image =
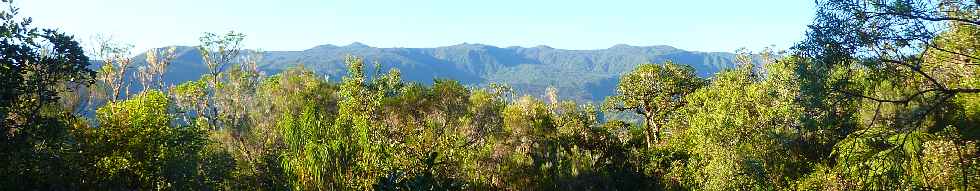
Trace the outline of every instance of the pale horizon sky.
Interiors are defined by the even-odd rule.
[[[481,43],[500,47],[517,46],[529,47],[544,45],[562,49],[603,49],[618,44],[641,46],[666,45],[694,51],[730,52],[743,47],[755,51],[771,45],[778,49],[786,49],[801,39],[814,14],[813,1],[762,0],[748,1],[695,0],[673,1],[526,1],[514,0],[480,1],[429,0],[411,1],[325,1],[303,0],[286,1],[182,0],[162,1],[104,0],[15,0],[14,4],[20,8],[20,16],[33,17],[34,26],[59,29],[75,36],[83,42],[98,34],[108,35],[121,42],[135,45],[134,52],[142,52],[149,48],[177,45],[195,45],[203,32],[223,33],[232,30],[246,34],[245,48],[270,51],[285,50],[303,50],[324,44],[343,45],[359,42],[376,47],[403,47],[420,48],[446,46],[464,43]]]

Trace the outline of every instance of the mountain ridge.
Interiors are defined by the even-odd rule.
[[[262,58],[259,62],[259,69],[267,74],[276,74],[290,67],[301,65],[319,74],[334,77],[346,75],[346,67],[343,62],[347,54],[365,58],[365,71],[375,71],[374,62],[380,63],[382,72],[395,68],[399,69],[404,80],[430,84],[434,78],[454,79],[471,86],[481,86],[491,83],[503,83],[513,86],[518,93],[541,96],[547,87],[557,87],[560,96],[583,101],[600,101],[613,92],[621,75],[644,63],[661,63],[668,60],[678,63],[690,65],[696,69],[699,76],[705,77],[734,65],[734,54],[725,52],[709,52],[689,51],[666,45],[638,46],[619,44],[603,49],[581,50],[559,49],[544,45],[531,47],[511,46],[503,48],[479,43],[468,43],[428,48],[377,48],[358,42],[342,46],[325,44],[298,51],[262,51]],[[187,46],[177,46],[177,57],[165,74],[166,83],[175,84],[199,78],[206,70],[195,47]],[[143,63],[144,53],[134,57],[138,65]]]

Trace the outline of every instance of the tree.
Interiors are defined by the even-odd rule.
[[[240,43],[246,38],[244,34],[231,31],[222,35],[207,33],[199,39],[202,44],[198,47],[208,71],[204,77],[195,83],[191,83],[177,87],[178,100],[184,108],[195,110],[197,120],[205,122],[211,129],[211,139],[219,143],[233,155],[237,163],[234,173],[237,184],[242,188],[257,187],[274,190],[286,185],[280,171],[279,159],[282,143],[276,134],[277,130],[275,121],[281,119],[280,113],[269,114],[276,111],[281,112],[283,110],[260,110],[271,109],[268,104],[277,104],[276,99],[268,97],[273,95],[268,92],[258,93],[266,76],[257,69],[262,52],[243,50]],[[273,116],[280,116],[279,118],[269,118]]]
[[[203,60],[208,69],[206,74],[207,82],[207,86],[205,100],[205,108],[204,113],[198,114],[205,118],[212,128],[217,129],[223,128],[222,121],[218,115],[224,111],[219,111],[217,100],[218,88],[222,86],[225,78],[222,74],[227,67],[239,62],[241,50],[241,42],[245,39],[245,34],[230,31],[222,36],[214,33],[206,33],[199,39],[201,43],[198,47]]]
[[[670,176],[682,177],[682,184],[712,190],[749,190],[754,189],[771,190],[788,188],[794,180],[803,173],[798,169],[806,168],[802,153],[806,152],[796,139],[799,135],[796,129],[801,109],[794,102],[798,92],[792,90],[796,84],[792,79],[793,62],[772,62],[764,61],[762,67],[766,69],[768,76],[757,75],[756,67],[749,62],[734,69],[723,71],[715,75],[710,84],[686,96],[688,104],[682,111],[685,112],[684,129],[679,129],[677,139],[671,139],[674,146],[682,147],[691,156],[682,162],[687,165],[673,168],[682,168],[686,173],[675,173]]]
[[[934,108],[959,94],[971,94],[980,93],[980,85],[970,84],[958,84],[959,76],[973,72],[969,67],[979,66],[980,58],[975,50],[970,48],[976,40],[976,28],[980,26],[980,19],[977,13],[970,11],[979,9],[976,2],[953,1],[922,1],[891,0],[887,1],[818,1],[818,10],[815,23],[811,25],[806,39],[794,48],[805,58],[812,58],[815,64],[830,69],[860,65],[867,68],[874,76],[882,76],[875,80],[888,80],[894,83],[911,83],[915,85],[910,90],[893,95],[874,95],[878,92],[858,92],[847,86],[852,84],[847,75],[840,79],[839,85],[831,88],[832,92],[882,103],[907,105],[918,100],[934,100],[929,103],[923,103],[925,108]],[[933,109],[928,109],[922,115],[914,116],[900,125],[914,125],[926,115],[931,114]],[[950,42],[948,38],[958,34],[968,38]]]
[[[469,111],[470,115],[466,130],[470,140],[479,144],[483,143],[495,133],[500,132],[502,125],[502,116],[498,115],[506,105],[503,100],[502,96],[493,94],[488,90],[474,90],[469,97]]]
[[[347,60],[348,72],[335,92],[306,92],[319,89],[318,84],[324,83],[320,78],[309,82],[296,84],[306,90],[297,91],[297,96],[331,98],[327,95],[337,95],[337,102],[308,102],[304,99],[303,109],[296,113],[284,116],[277,125],[283,137],[286,148],[283,161],[284,170],[288,174],[294,189],[317,189],[321,190],[340,189],[365,189],[371,187],[386,167],[383,148],[388,146],[379,143],[384,140],[377,122],[380,115],[379,109],[384,92],[374,90],[374,84],[368,83],[363,70],[363,59],[349,55]]]
[[[258,106],[256,92],[260,82],[264,76],[259,73],[257,67],[258,57],[256,53],[240,64],[236,64],[228,70],[219,74],[220,82],[213,89],[212,105],[207,106],[217,111],[212,119],[216,121],[219,126],[214,129],[214,133],[212,138],[226,145],[236,157],[246,164],[244,173],[250,174],[254,173],[255,169],[251,169],[264,151],[264,143],[265,138],[252,136],[261,129],[255,129],[257,121],[252,118],[253,109]]]
[[[192,124],[199,122],[207,124],[207,120],[202,117],[208,108],[207,101],[207,84],[208,79],[203,78],[198,80],[190,81],[182,83],[170,88],[168,92],[173,99],[175,105],[180,119],[177,123]]]
[[[146,65],[139,68],[138,72],[136,74],[143,86],[143,90],[154,89],[163,90],[166,86],[163,78],[170,64],[176,57],[175,50],[176,52],[176,46],[171,46],[165,50],[155,49],[157,48],[151,49],[145,53]]]
[[[198,47],[205,65],[207,66],[209,75],[213,76],[217,76],[229,66],[238,61],[241,51],[242,51],[241,44],[245,37],[243,33],[238,33],[230,30],[228,33],[221,35],[213,33],[206,33],[199,39],[202,44]]]
[[[121,44],[108,37],[97,37],[96,47],[93,51],[97,59],[101,60],[102,64],[98,72],[97,78],[99,81],[103,91],[95,93],[102,96],[102,101],[116,102],[129,94],[129,81],[127,81],[127,76],[133,62],[132,58],[130,57],[131,53],[132,45],[126,44]]]
[[[110,103],[97,111],[98,128],[83,129],[84,135],[81,140],[88,159],[84,165],[89,167],[84,182],[93,188],[150,189],[200,189],[218,187],[205,175],[213,173],[214,169],[224,166],[225,170],[216,170],[227,173],[230,160],[223,160],[224,164],[204,161],[214,161],[211,155],[203,154],[204,148],[209,143],[205,129],[194,126],[171,126],[174,119],[169,110],[172,104],[167,96],[157,90],[150,90],[136,95],[124,101]],[[219,183],[228,174],[217,176]]]
[[[501,114],[503,118],[503,133],[494,149],[505,154],[495,154],[496,160],[501,161],[498,167],[500,171],[494,186],[509,188],[548,188],[552,186],[541,180],[555,178],[548,173],[556,168],[551,157],[557,145],[551,142],[557,135],[557,130],[547,108],[544,103],[529,96],[523,96],[504,108]]]
[[[659,142],[660,138],[661,128],[672,116],[676,110],[685,104],[683,97],[697,89],[703,84],[703,80],[697,77],[692,67],[685,65],[679,65],[669,61],[661,65],[651,64],[641,65],[629,73],[622,76],[615,95],[610,97],[604,104],[604,109],[612,111],[631,111],[644,117],[645,126],[645,141],[648,147],[653,146],[654,142]]]
[[[926,146],[948,145],[937,139],[936,133],[952,127],[965,138],[975,141],[978,135],[975,121],[977,117],[966,114],[975,111],[972,105],[980,90],[980,86],[975,75],[978,70],[978,36],[977,29],[980,25],[978,2],[948,0],[936,1],[886,0],[882,1],[817,1],[817,15],[804,40],[794,48],[801,62],[798,72],[802,84],[803,106],[807,111],[803,119],[819,129],[840,133],[843,138],[834,144],[833,158],[824,176],[838,183],[827,183],[833,187],[856,189],[914,189],[940,185],[949,188],[948,181],[926,181],[923,166],[929,165],[923,159],[937,152]],[[972,168],[968,163],[978,157],[950,157],[960,172],[970,172]],[[956,188],[965,190],[976,185],[968,173],[957,173],[959,182]],[[953,141],[959,145],[939,147],[966,150],[970,141]],[[949,161],[932,161],[933,165]]]
[[[86,68],[89,64],[89,60],[74,37],[51,29],[41,29],[31,26],[31,19],[18,17],[18,11],[9,0],[0,2],[3,8],[0,12],[0,79],[0,131],[0,168],[0,189],[11,190],[52,189],[68,189],[77,183],[77,164],[73,164],[76,148],[72,143],[68,129],[76,119],[69,112],[65,112],[58,102],[60,99],[58,91],[67,84],[85,85],[90,84],[95,72]]]

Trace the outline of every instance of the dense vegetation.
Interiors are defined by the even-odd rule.
[[[204,35],[198,48],[205,71],[202,78],[181,84],[168,84],[163,75],[176,56],[175,49],[152,50],[136,65],[127,47],[107,40],[87,52],[68,34],[31,27],[30,20],[18,18],[14,7],[0,13],[0,83],[0,142],[0,190],[288,190],[740,190],[980,190],[980,56],[980,9],[975,1],[818,1],[816,17],[805,38],[791,50],[738,54],[737,66],[702,79],[691,66],[672,62],[638,65],[620,79],[616,89],[602,104],[580,103],[559,97],[558,88],[549,88],[543,96],[518,95],[504,83],[470,88],[452,79],[437,79],[431,84],[406,81],[398,69],[366,71],[364,59],[350,55],[345,60],[347,71],[343,79],[330,81],[323,76],[298,64],[271,76],[259,71],[260,54],[239,48],[246,35],[234,32]],[[89,70],[90,60],[98,60],[98,71]]]

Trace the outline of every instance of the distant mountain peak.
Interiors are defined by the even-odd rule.
[[[543,49],[553,49],[555,48],[545,45],[539,45],[532,48]]]
[[[322,44],[324,45],[319,45],[309,49],[309,50],[320,49],[329,49],[338,48],[338,46],[331,44]]]
[[[371,47],[367,45],[360,42],[354,42],[350,44],[345,46],[345,47],[350,48],[371,48]]]
[[[652,46],[648,47],[650,48],[661,51],[672,51],[681,50],[677,48],[672,46],[666,45],[654,45],[656,46]]]
[[[448,47],[466,48],[482,48],[495,47],[493,46],[484,44],[476,43],[467,43],[466,42],[459,44],[450,46]]]
[[[637,48],[636,46],[632,46],[627,44],[617,44],[607,49],[622,49]]]

